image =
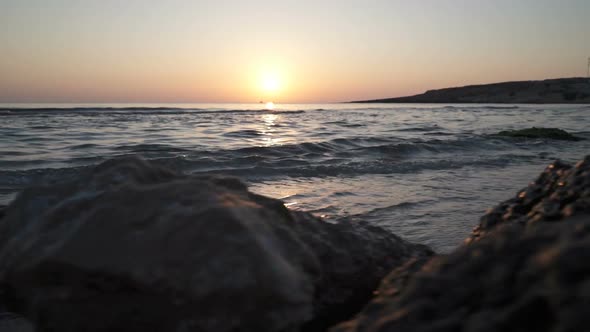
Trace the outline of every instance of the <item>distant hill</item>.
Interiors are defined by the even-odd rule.
[[[537,81],[519,81],[467,86],[430,90],[422,94],[412,96],[359,101],[353,101],[353,103],[530,103],[535,104],[566,103],[577,103],[590,104],[590,78],[562,78]]]

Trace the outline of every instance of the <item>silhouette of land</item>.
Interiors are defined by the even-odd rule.
[[[352,103],[512,103],[553,104],[590,104],[590,78],[561,78],[536,81],[518,81],[447,88],[435,90],[430,90],[422,94],[411,96],[358,101]]]

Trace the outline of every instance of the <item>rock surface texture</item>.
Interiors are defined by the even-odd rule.
[[[513,225],[505,225],[493,235],[459,249],[446,257],[438,257],[428,262],[413,274],[407,265],[392,272],[383,282],[375,299],[353,320],[330,330],[334,332],[369,331],[373,332],[398,331],[487,331],[584,331],[590,323],[590,277],[590,218],[587,216],[568,221],[570,227],[560,224],[550,224],[525,230]]]
[[[590,238],[589,165],[590,157],[573,167],[560,163],[553,164],[533,183],[515,198],[502,204],[484,217],[478,232],[466,244],[450,254],[430,259],[415,259],[396,269],[383,280],[375,298],[352,320],[334,327],[330,332],[441,331],[585,331],[590,323]]]
[[[527,187],[518,192],[516,196],[496,206],[481,218],[479,226],[474,229],[472,237],[468,241],[476,239],[483,236],[498,225],[504,223],[513,223],[523,225],[530,225],[542,222],[558,221],[566,217],[585,212],[590,213],[590,155],[573,166],[557,161],[547,167],[543,173]]]
[[[361,224],[330,224],[305,213],[289,211],[280,201],[253,194],[238,179],[181,175],[139,159],[125,158],[105,162],[76,179],[63,183],[35,187],[23,191],[7,209],[0,223],[0,276],[4,299],[10,310],[25,315],[42,331],[318,331],[357,312],[367,301],[383,276],[410,259],[431,256],[432,252],[424,246],[411,244],[380,229]]]

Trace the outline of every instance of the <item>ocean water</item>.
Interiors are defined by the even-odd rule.
[[[282,199],[290,209],[306,210],[334,222],[354,222],[365,220],[412,241],[426,244],[441,252],[447,252],[461,243],[486,209],[512,196],[540,173],[554,159],[575,162],[590,152],[590,105],[464,105],[366,104],[278,105],[272,111],[255,104],[176,105],[0,105],[0,205],[7,205],[21,188],[48,180],[68,179],[84,168],[116,156],[140,155],[157,163],[188,173],[221,173],[243,178],[254,192]],[[502,138],[491,135],[501,130],[534,127],[559,127],[589,140],[574,142],[533,139]]]

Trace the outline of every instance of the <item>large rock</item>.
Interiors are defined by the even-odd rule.
[[[524,230],[516,225],[504,225],[493,234],[460,249],[445,257],[437,257],[422,266],[413,262],[392,272],[383,282],[376,297],[355,319],[333,328],[330,332],[376,332],[409,331],[418,332],[455,331],[478,332],[511,331],[587,331],[590,320],[590,216],[577,216],[565,223],[547,224]],[[411,271],[417,265],[418,272]]]
[[[558,162],[549,166],[538,179],[512,199],[503,203],[482,218],[482,223],[467,243],[448,255],[429,259],[413,259],[396,269],[383,280],[375,298],[352,320],[333,328],[331,332],[440,331],[584,331],[590,323],[590,204],[590,156],[573,167]]]
[[[34,327],[31,323],[20,316],[15,314],[6,312],[2,312],[0,315],[0,331],[5,332],[35,332]]]
[[[557,161],[547,167],[539,177],[527,187],[518,192],[516,196],[498,205],[481,218],[480,223],[474,230],[472,236],[467,240],[469,242],[483,236],[500,224],[511,223],[530,226],[540,222],[555,222],[578,213],[590,212],[590,155],[573,166]]]
[[[6,294],[0,289],[0,332],[30,332],[34,331],[34,326],[27,320],[23,317],[14,313],[10,312],[5,306],[4,300],[6,299]],[[6,206],[0,206],[0,221],[4,217]]]
[[[42,331],[271,331],[320,330],[360,309],[387,272],[412,257],[430,256],[432,252],[424,246],[410,244],[377,228],[361,224],[330,224],[304,213],[288,211],[280,201],[253,194],[240,181],[230,178],[193,176],[178,174],[138,159],[128,158],[109,161],[70,181],[27,189],[8,207],[0,225],[0,273],[5,299],[11,310],[25,315]]]

